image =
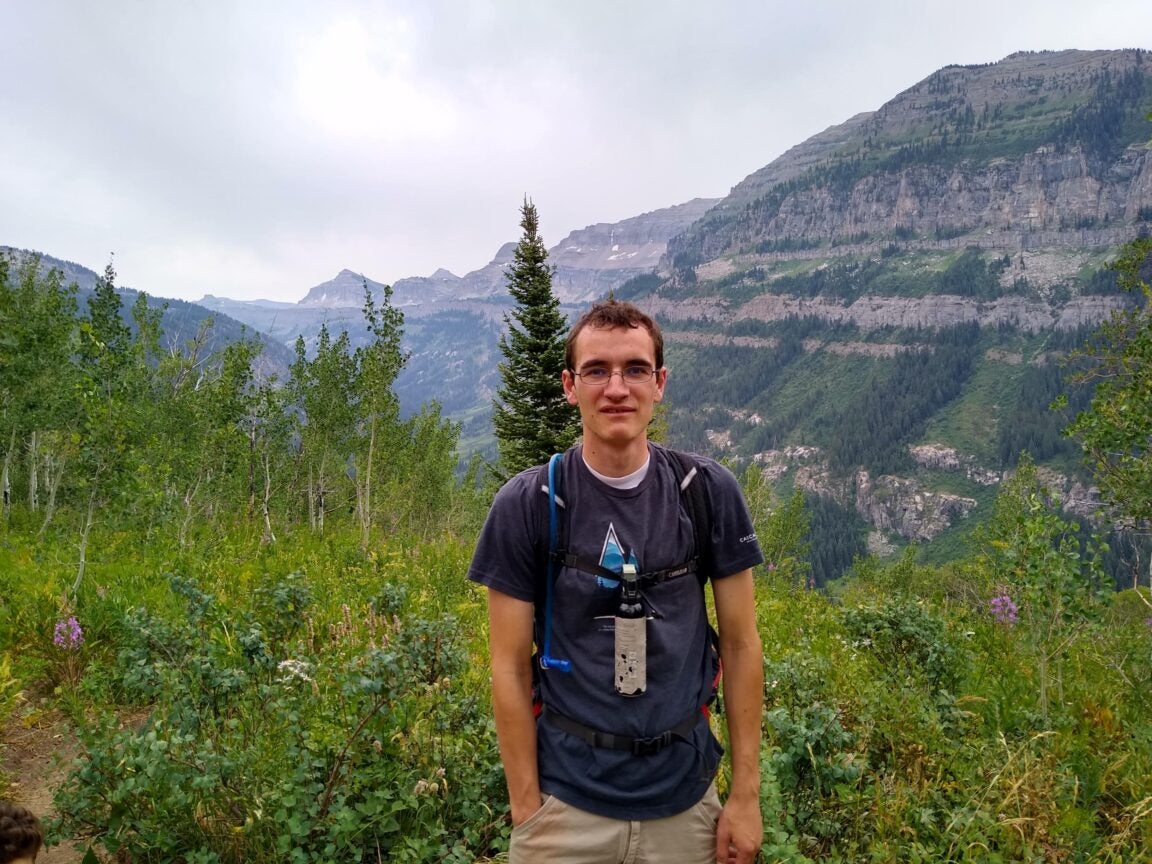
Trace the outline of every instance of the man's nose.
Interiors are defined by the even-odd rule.
[[[615,394],[627,394],[630,388],[624,379],[624,374],[622,370],[612,371],[605,386],[606,391],[610,390]]]

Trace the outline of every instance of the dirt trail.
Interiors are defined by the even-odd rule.
[[[28,808],[43,820],[55,815],[53,797],[56,789],[66,777],[69,763],[78,751],[77,741],[68,724],[59,712],[25,708],[17,712],[0,731],[0,796]],[[83,843],[66,842],[41,851],[36,864],[78,864],[82,861],[86,847]]]

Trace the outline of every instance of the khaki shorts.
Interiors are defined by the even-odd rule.
[[[639,821],[618,820],[586,812],[567,804],[552,796],[547,796],[539,810],[512,831],[509,864],[713,864],[715,860],[716,824],[722,809],[714,784],[696,805],[671,817]]]

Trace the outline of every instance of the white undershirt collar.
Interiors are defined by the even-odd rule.
[[[649,469],[651,457],[649,453],[641,467],[630,474],[620,477],[610,477],[600,473],[590,466],[585,458],[584,463],[588,469],[597,479],[611,487],[621,490],[635,489],[644,479]]]

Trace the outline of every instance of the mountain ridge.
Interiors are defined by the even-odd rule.
[[[563,303],[587,302],[612,290],[632,277],[655,270],[666,250],[668,240],[706,213],[719,199],[696,198],[683,203],[651,211],[613,223],[598,223],[573,230],[549,250],[549,263],[555,267],[553,290]],[[392,283],[394,305],[403,308],[465,300],[483,300],[505,295],[507,288],[506,266],[512,262],[516,241],[503,243],[487,264],[460,277],[441,267],[427,277],[405,277]],[[311,288],[298,303],[304,306],[336,308],[362,306],[365,282],[376,297],[382,296],[384,284],[345,268],[332,279]]]

